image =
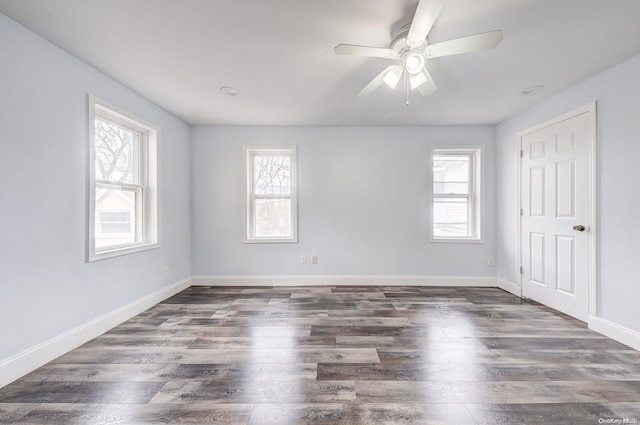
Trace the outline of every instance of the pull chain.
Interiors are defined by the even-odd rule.
[[[408,76],[408,72],[405,71],[404,74],[404,80],[406,99],[406,103],[407,107],[410,103],[409,100],[409,87]]]

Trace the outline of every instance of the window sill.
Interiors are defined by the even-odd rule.
[[[484,239],[472,239],[470,238],[466,239],[462,238],[456,239],[450,238],[452,239],[443,239],[431,238],[430,241],[432,243],[472,243],[470,244],[479,243],[484,243]]]
[[[138,244],[131,246],[121,247],[105,250],[99,252],[89,253],[87,262],[92,262],[99,261],[105,259],[117,257],[150,250],[155,249],[160,247],[160,244],[156,242],[152,243]]]
[[[248,244],[279,244],[294,243],[298,243],[298,239],[244,239],[243,243]]]

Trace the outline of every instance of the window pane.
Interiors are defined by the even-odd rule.
[[[255,236],[262,237],[287,237],[292,236],[291,219],[291,199],[255,199]]]
[[[136,225],[135,221],[137,204],[138,206],[141,195],[141,191],[137,190],[128,190],[97,188],[95,194],[95,208],[96,214],[95,237],[95,245],[96,249],[112,246],[136,242]]]
[[[466,182],[434,182],[434,194],[438,195],[447,194],[469,194],[469,184]]]
[[[469,219],[469,202],[468,198],[434,198],[434,224],[451,223],[462,223],[467,224]]]
[[[130,211],[102,211],[98,214],[100,214],[100,222],[130,222]]]
[[[434,237],[438,238],[439,237],[465,237],[469,236],[469,228],[467,224],[434,224]]]
[[[469,163],[470,159],[469,156],[457,156],[449,155],[434,156],[434,174],[437,178],[437,180],[444,181],[468,181],[469,175]]]
[[[468,194],[470,189],[469,186],[469,174],[470,156],[453,156],[455,155],[439,156],[434,157],[434,194]]]
[[[132,227],[130,222],[122,223],[106,223],[102,222],[101,225],[101,229],[102,233],[129,233],[132,231],[131,227]]]
[[[138,183],[137,169],[136,165],[137,157],[135,141],[137,137],[136,133],[118,126],[112,123],[97,119],[95,121],[95,175],[97,180],[128,183]]]
[[[291,156],[265,155],[253,155],[253,161],[254,171],[253,169],[255,194],[291,194],[290,182],[291,160]]]

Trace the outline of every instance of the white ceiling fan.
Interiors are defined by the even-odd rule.
[[[494,48],[500,43],[503,37],[501,30],[497,30],[436,43],[430,44],[427,37],[443,7],[445,0],[420,0],[412,22],[401,27],[398,33],[391,42],[390,48],[383,48],[343,44],[337,45],[334,49],[335,54],[386,58],[392,60],[396,63],[386,68],[359,92],[357,96],[364,96],[370,94],[384,82],[391,88],[395,88],[404,74],[408,105],[408,88],[417,89],[424,96],[428,95],[437,90],[437,86],[425,66],[426,60],[428,59],[465,53]]]

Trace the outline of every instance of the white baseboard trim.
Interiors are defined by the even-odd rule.
[[[274,275],[212,275],[208,276],[192,276],[192,286],[328,286],[342,286],[347,285],[366,286],[371,285],[394,286],[447,286],[452,287],[457,286],[496,287],[496,276],[477,276],[473,277],[463,276],[432,276],[400,275],[396,276],[384,275],[290,275],[286,276]]]
[[[0,362],[0,388],[6,385],[62,355],[100,335],[118,325],[152,307],[158,303],[191,286],[191,280],[188,278],[136,300],[126,305],[37,345]]]
[[[588,327],[593,330],[613,339],[634,349],[640,351],[640,333],[602,318],[596,316],[590,315],[588,319]]]
[[[506,279],[497,278],[497,284],[498,288],[502,289],[510,293],[519,297],[521,297],[522,296],[521,287],[515,283],[505,280]]]

